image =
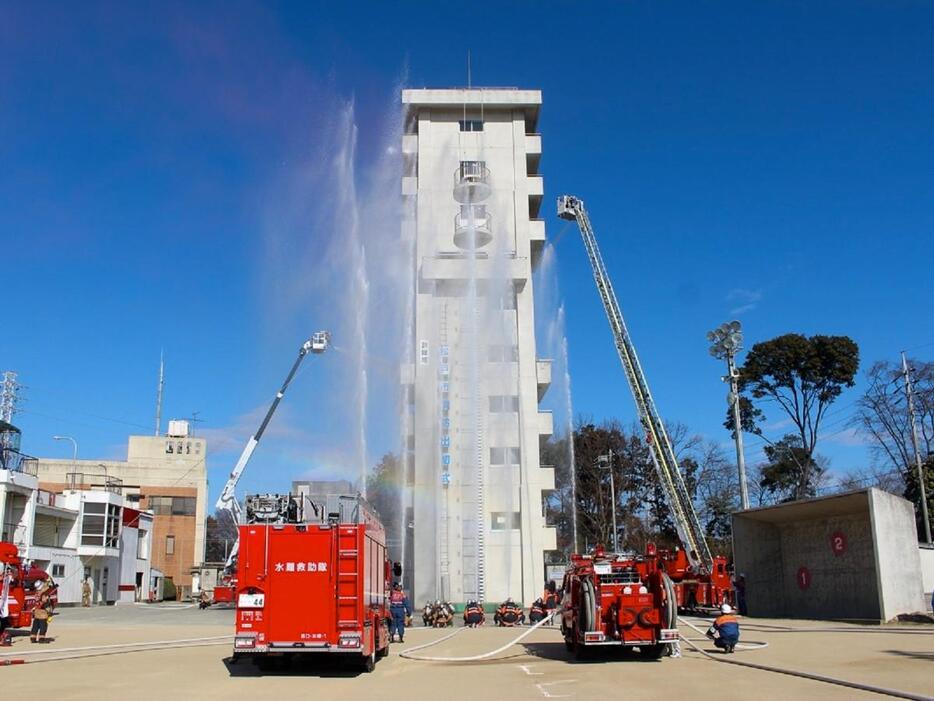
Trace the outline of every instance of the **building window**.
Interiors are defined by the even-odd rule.
[[[490,447],[490,466],[517,465],[521,464],[521,451],[519,447]]]
[[[65,573],[65,568],[64,564],[53,564],[51,573],[53,578],[60,578],[64,577]]]
[[[96,546],[117,547],[119,539],[121,522],[120,507],[115,505],[95,502],[84,502],[81,529],[81,545]]]
[[[518,362],[518,350],[517,346],[497,345],[490,345],[488,348],[488,362]]]
[[[137,559],[145,560],[149,559],[149,535],[148,531],[140,529],[138,530],[137,551]]]
[[[489,396],[489,411],[492,413],[517,413],[519,410],[519,400],[518,396],[512,395],[501,396],[499,395]]]
[[[172,535],[167,535],[165,543],[165,551],[166,555],[174,555],[175,549],[175,537]]]
[[[170,454],[174,453],[174,444],[171,442],[166,442],[166,446],[165,450],[166,454]]]
[[[518,530],[521,525],[521,516],[519,512],[491,512],[491,530]]]
[[[148,507],[155,515],[188,516],[192,516],[196,515],[196,497],[150,496],[148,500]]]
[[[478,132],[483,131],[483,120],[459,120],[459,127],[461,132]]]

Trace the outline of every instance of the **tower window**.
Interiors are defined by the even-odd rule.
[[[483,120],[459,120],[459,127],[461,132],[478,132],[483,131]]]
[[[518,530],[521,526],[521,516],[519,512],[491,512],[491,530]]]
[[[519,397],[514,395],[498,396],[494,395],[489,397],[489,411],[492,413],[517,413],[519,410]]]

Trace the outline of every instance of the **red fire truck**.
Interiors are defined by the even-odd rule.
[[[590,555],[573,555],[564,577],[561,617],[561,628],[567,648],[579,658],[584,658],[591,649],[602,646],[622,646],[626,649],[638,648],[643,658],[658,659],[665,653],[669,644],[678,640],[676,595],[671,580],[660,567],[660,559],[654,545],[649,544],[644,557],[624,557],[606,553],[601,545]]]
[[[9,628],[16,628],[30,627],[32,623],[32,616],[31,611],[35,604],[36,592],[36,583],[48,580],[48,574],[43,570],[36,567],[24,567],[15,544],[7,542],[0,542],[0,587],[3,586],[2,578],[5,567],[11,575],[8,596]],[[52,593],[53,607],[57,600],[57,592],[53,588]]]
[[[726,558],[721,555],[713,556],[710,572],[697,572],[682,549],[678,548],[673,550],[658,550],[659,565],[673,581],[679,609],[694,610],[700,608],[718,608],[724,603],[735,604],[735,598]]]
[[[372,671],[377,658],[388,654],[389,596],[392,576],[402,573],[387,560],[384,529],[377,515],[364,500],[355,496],[327,496],[319,504],[302,495],[257,495],[246,499],[247,524],[241,525],[237,576],[236,627],[233,660],[250,657],[262,668],[288,664],[295,656],[330,652],[359,665],[366,672]]]

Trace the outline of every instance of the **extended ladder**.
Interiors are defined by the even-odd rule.
[[[558,217],[577,221],[592,268],[595,282],[614,337],[614,341],[636,404],[640,420],[659,480],[673,514],[676,530],[685,548],[688,559],[696,573],[710,573],[713,560],[700,523],[682,476],[663,421],[656,408],[646,379],[627,329],[609,277],[602,259],[595,235],[582,201],[572,196],[558,197]]]

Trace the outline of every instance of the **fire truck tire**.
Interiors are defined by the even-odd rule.
[[[361,668],[364,673],[370,673],[374,671],[376,663],[376,653],[374,649],[374,652],[367,656],[363,657],[362,661]]]

